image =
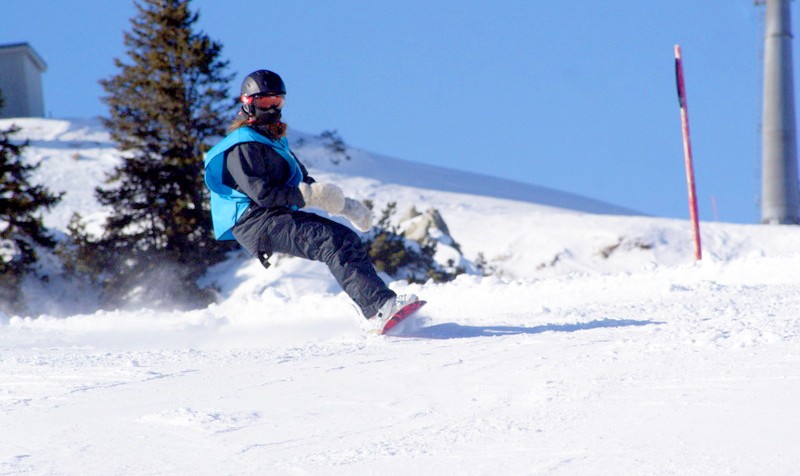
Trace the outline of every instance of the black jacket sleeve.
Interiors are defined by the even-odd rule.
[[[234,188],[245,194],[256,204],[264,208],[285,207],[295,206],[301,209],[305,204],[298,188],[286,184],[290,173],[289,163],[279,153],[267,145],[256,142],[248,142],[238,144],[226,152],[225,159],[226,173],[223,179],[226,183],[230,179]],[[306,169],[301,164],[301,169],[305,180],[307,173]]]

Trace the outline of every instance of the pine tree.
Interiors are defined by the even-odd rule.
[[[60,199],[60,195],[51,194],[44,186],[30,184],[30,176],[40,166],[24,164],[22,154],[29,142],[17,143],[11,138],[19,131],[18,127],[12,125],[9,129],[0,130],[0,310],[9,311],[21,310],[23,306],[19,293],[19,285],[26,272],[30,271],[37,258],[35,246],[52,248],[55,243],[43,225],[39,213],[42,208],[48,209],[56,204]],[[5,103],[0,91],[0,111]]]
[[[213,240],[207,193],[203,180],[203,153],[209,149],[209,140],[224,134],[224,121],[230,114],[227,85],[233,77],[225,72],[228,62],[220,59],[221,45],[194,29],[199,16],[189,9],[190,0],[142,0],[135,3],[138,14],[131,20],[132,30],[125,33],[124,39],[130,63],[115,59],[120,74],[100,82],[108,95],[103,99],[109,107],[110,117],[102,120],[124,155],[123,163],[108,177],[106,186],[97,189],[98,200],[112,209],[102,240],[94,245],[104,258],[98,261],[104,268],[107,297],[117,301],[134,288],[182,294],[184,298],[194,299],[199,296],[195,282],[210,265],[220,260],[225,249]],[[175,286],[167,290],[150,279],[166,264],[171,265],[167,281]]]

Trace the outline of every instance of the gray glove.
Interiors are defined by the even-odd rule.
[[[338,186],[328,183],[315,183],[309,184],[301,182],[298,186],[307,207],[318,208],[332,214],[340,214],[345,206],[345,198],[343,192]]]
[[[370,209],[361,202],[348,197],[345,200],[345,204],[343,209],[339,214],[345,217],[360,231],[365,232],[370,230],[374,221],[374,216]]]

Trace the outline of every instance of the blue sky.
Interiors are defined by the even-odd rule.
[[[285,118],[292,128],[314,134],[335,128],[349,145],[404,159],[489,174],[585,195],[657,216],[688,218],[679,110],[675,90],[673,45],[682,45],[701,220],[758,223],[762,52],[762,7],[755,7],[752,0],[575,0],[571,1],[461,0],[297,0],[293,1],[193,0],[192,7],[200,13],[199,29],[224,45],[222,53],[236,77],[230,89],[236,95],[242,78],[253,69],[266,68],[280,72],[288,86]],[[126,59],[122,36],[135,12],[131,0],[4,0],[0,22],[0,43],[29,42],[49,65],[44,81],[46,111],[55,119],[106,115],[98,80],[117,74],[113,58]]]

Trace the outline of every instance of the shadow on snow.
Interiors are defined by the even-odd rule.
[[[602,328],[636,327],[641,326],[662,324],[664,322],[623,319],[603,319],[583,323],[567,324],[549,324],[532,327],[512,326],[466,326],[454,323],[440,324],[401,332],[396,335],[402,337],[437,339],[441,340],[515,335],[528,334],[538,334],[546,332],[574,332]]]

